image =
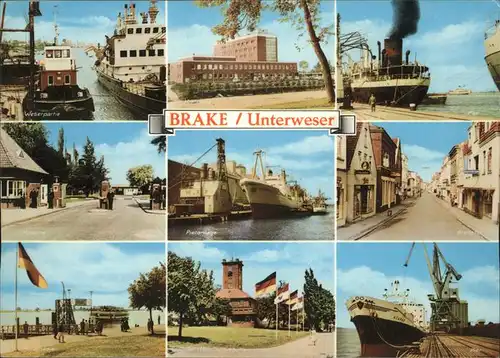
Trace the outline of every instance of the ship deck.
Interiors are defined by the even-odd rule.
[[[445,358],[452,357],[456,358],[481,357],[499,357],[500,351],[500,339],[474,336],[464,336],[441,334],[434,334],[426,337],[420,346],[420,348],[413,351],[407,351],[397,356],[403,358]]]
[[[444,121],[448,120],[453,121],[486,121],[497,120],[499,118],[482,116],[474,116],[462,114],[458,114],[443,112],[421,111],[418,110],[414,111],[405,108],[389,107],[378,105],[375,112],[371,112],[369,104],[355,103],[352,105],[354,109],[345,110],[341,111],[343,115],[356,114],[357,120],[368,121],[391,120],[406,120],[440,121]]]

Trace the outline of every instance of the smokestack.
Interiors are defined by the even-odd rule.
[[[381,54],[382,62],[382,67],[386,67],[387,65],[386,51],[387,50],[383,49]]]
[[[386,62],[391,64],[389,65],[393,66],[397,66],[402,64],[402,48],[403,42],[401,38],[397,39],[385,39],[384,42],[384,48],[386,52]]]
[[[410,53],[412,51],[408,50],[406,52],[406,65],[410,64],[409,63],[409,59]]]
[[[378,51],[378,59],[379,67],[382,67],[381,49],[381,42],[379,41],[377,41]]]
[[[392,0],[393,12],[393,21],[392,28],[389,35],[389,39],[401,39],[416,33],[418,28],[418,24],[420,16],[419,0]]]

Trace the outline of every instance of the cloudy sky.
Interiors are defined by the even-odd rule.
[[[423,244],[417,244],[414,250],[407,269],[403,267],[412,243],[338,243],[337,248],[337,321],[339,327],[348,328],[355,328],[350,319],[345,304],[348,297],[361,295],[381,298],[385,288],[390,291],[391,281],[400,280],[400,289],[410,289],[410,296],[418,302],[427,305],[427,317],[430,317],[431,309],[426,295],[434,292],[425,260]],[[439,243],[439,247],[445,258],[463,277],[454,287],[459,287],[459,299],[468,301],[469,321],[473,323],[480,319],[484,319],[488,322],[499,322],[499,267],[498,263],[499,247],[498,243]],[[426,244],[429,255],[432,255],[432,245]]]
[[[500,9],[492,0],[477,0],[475,1],[420,1],[421,15],[418,32],[404,40],[404,51],[409,48],[412,52],[411,57],[417,56],[417,61],[426,64],[429,68],[432,76],[430,92],[442,92],[464,85],[475,91],[492,91],[496,90],[484,60],[485,52],[483,44],[485,30],[493,25],[494,21],[500,15]],[[357,31],[361,32],[368,40],[370,47],[376,51],[377,47],[377,40],[383,42],[391,27],[392,21],[392,13],[391,2],[387,0],[380,1],[338,1],[337,9],[341,16],[341,33],[345,34],[350,32]],[[353,50],[351,56],[359,58],[359,50]]]
[[[231,130],[227,131],[214,131],[206,130],[200,131],[189,130],[185,131],[177,131],[175,137],[168,137],[168,159],[191,165],[206,151],[215,144],[215,139],[221,137],[226,141],[226,155],[227,161],[235,161],[246,166],[248,174],[252,170],[255,159],[254,152],[259,149],[263,150],[267,153],[263,157],[265,166],[277,166],[271,169],[275,172],[284,167],[291,180],[297,180],[299,184],[307,189],[310,194],[316,195],[320,189],[329,198],[333,198],[334,177],[334,139],[323,131],[298,131],[284,130],[274,131],[270,130],[242,131]],[[195,166],[199,167],[203,162],[216,163],[216,147],[203,158],[198,161]]]
[[[160,262],[165,262],[165,245],[161,243],[123,243],[117,244],[89,243],[63,243],[23,244],[28,254],[39,271],[44,277],[48,284],[48,289],[41,289],[32,285],[24,269],[18,269],[18,306],[24,309],[47,308],[53,308],[55,299],[61,298],[62,292],[62,281],[67,289],[71,289],[71,298],[89,298],[89,290],[93,291],[93,305],[112,305],[127,308],[129,304],[127,288],[142,273],[148,272]],[[17,244],[1,243],[1,310],[14,310],[15,265]]]
[[[276,270],[278,281],[288,282],[292,291],[298,289],[299,293],[303,292],[304,274],[306,269],[312,268],[317,279],[328,290],[334,293],[334,247],[333,243],[217,243],[198,243],[169,243],[167,249],[183,257],[191,257],[196,261],[200,261],[202,269],[213,270],[216,284],[222,285],[222,259],[230,260],[238,258],[243,261],[243,290],[251,296],[255,296],[255,284],[264,279]]]
[[[104,155],[106,165],[110,172],[111,182],[113,185],[120,184],[128,184],[126,178],[126,174],[129,168],[149,164],[153,166],[155,176],[162,178],[166,178],[165,161],[165,156],[157,153],[156,147],[150,144],[151,138],[148,133],[147,123],[120,122],[112,123],[90,122],[92,123],[51,123],[46,125],[50,132],[49,141],[56,149],[57,147],[59,127],[64,129],[68,152],[72,154],[73,143],[75,143],[81,157],[87,135],[94,144],[97,159]]]
[[[375,122],[372,123],[385,129],[391,138],[400,137],[404,153],[408,158],[408,163],[409,169],[418,173],[424,181],[430,182],[432,175],[440,169],[444,159],[447,155],[454,145],[461,143],[467,139],[467,130],[471,123],[469,122],[442,122],[438,123],[424,122],[408,122],[404,123],[396,122],[389,123],[385,122]]]
[[[211,28],[221,22],[223,18],[218,8],[199,8],[191,1],[170,1],[168,5],[168,56],[168,62],[174,62],[180,58],[195,55],[213,55],[213,46],[220,38],[212,33]],[[308,35],[301,36],[301,32],[297,31],[288,23],[280,23],[276,14],[264,11],[258,28],[266,30],[278,37],[278,61],[298,62],[304,60],[308,62],[312,68],[318,61],[311,46],[307,41]],[[321,25],[325,27],[332,25],[334,21],[333,1],[323,1],[321,6],[322,18]],[[333,35],[322,48],[329,59],[333,58],[334,48]],[[242,35],[248,33],[242,31]]]
[[[130,1],[54,1],[40,0],[40,8],[43,16],[35,18],[35,24],[36,38],[48,41],[52,41],[54,37],[54,12],[56,12],[56,17],[59,28],[60,40],[69,39],[74,42],[81,41],[88,43],[104,43],[105,35],[112,36],[115,26],[118,13],[123,12],[124,5]],[[12,28],[24,28],[26,24],[28,1],[7,1],[7,15],[5,21],[5,27]],[[149,1],[142,0],[136,1],[137,15],[148,10],[149,6]],[[157,18],[157,23],[165,23],[165,6],[163,1],[158,1],[158,7],[160,11]],[[8,39],[28,40],[27,34],[20,33],[14,34],[3,34]]]

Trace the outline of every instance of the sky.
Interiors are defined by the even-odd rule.
[[[408,164],[409,170],[417,172],[425,182],[430,182],[434,173],[439,171],[444,159],[448,154],[454,145],[461,143],[467,139],[467,130],[471,124],[470,122],[393,122],[374,122],[373,124],[384,128],[391,138],[398,137],[401,139],[403,152],[408,158]]]
[[[195,55],[213,55],[213,46],[221,38],[211,32],[211,28],[224,20],[219,8],[199,8],[191,1],[170,1],[168,5],[168,50],[168,62],[174,62],[181,58]],[[297,31],[288,23],[279,23],[277,14],[266,11],[262,15],[258,29],[267,30],[278,37],[278,60],[284,62],[298,62],[306,60],[311,68],[317,64],[318,60],[311,46],[307,41],[309,35],[300,36],[302,31]],[[320,24],[324,27],[334,25],[334,1],[323,1],[321,5],[322,20]],[[323,49],[327,58],[332,59],[334,52],[334,37],[330,36]],[[246,35],[248,31],[242,31],[239,35]]]
[[[40,244],[22,243],[25,249],[33,262],[48,284],[48,289],[40,289],[31,283],[24,269],[18,269],[18,306],[23,309],[48,308],[53,308],[55,299],[62,298],[62,281],[67,289],[71,289],[71,298],[90,298],[89,290],[92,290],[93,305],[110,305],[129,308],[129,299],[127,288],[142,273],[148,272],[160,262],[165,263],[165,245],[161,243],[107,243],[81,242],[79,243],[46,243]],[[17,243],[1,243],[1,250],[1,310],[13,310],[15,306],[14,294],[15,290],[15,266]]]
[[[411,49],[410,59],[414,59],[416,53],[418,63],[423,63],[430,68],[431,76],[431,83],[430,92],[445,92],[460,86],[465,86],[474,91],[497,91],[484,60],[485,52],[483,44],[485,30],[492,26],[495,19],[500,18],[500,7],[490,0],[460,1],[442,0],[440,1],[420,1],[421,15],[417,33],[403,40],[404,51]],[[387,0],[375,1],[348,1],[338,0],[337,9],[341,16],[341,33],[344,34],[359,30],[367,39],[372,50],[377,51],[377,40],[383,42],[391,27],[392,21],[392,13],[391,2]],[[353,50],[352,55],[359,58],[359,50]]]
[[[120,122],[110,123],[93,122],[85,123],[69,123],[53,123],[45,124],[50,132],[49,139],[50,144],[57,149],[59,128],[64,128],[66,146],[69,153],[73,154],[73,143],[75,143],[81,158],[87,135],[94,144],[97,159],[104,155],[106,167],[109,169],[109,176],[113,185],[120,184],[129,184],[126,178],[127,170],[137,166],[151,164],[153,167],[155,177],[166,178],[165,160],[165,156],[158,154],[156,147],[150,143],[153,137],[149,136],[148,132],[147,123]]]
[[[403,267],[411,246],[411,242],[407,243],[339,243],[337,247],[337,327],[354,328],[345,305],[346,300],[353,296],[369,296],[381,299],[386,287],[390,292],[390,286],[393,281],[400,280],[400,290],[410,289],[410,297],[427,306],[427,317],[430,317],[431,309],[426,295],[434,292],[425,260],[423,244],[419,243],[415,247],[407,268]],[[491,321],[495,323],[499,323],[499,269],[498,265],[499,249],[498,243],[439,243],[438,245],[446,260],[462,275],[462,279],[454,287],[459,287],[459,299],[468,301],[468,309],[469,321],[473,323],[480,319],[485,319],[487,323]],[[432,259],[432,244],[426,244],[428,252]],[[445,270],[442,263],[441,265],[443,275]]]
[[[118,13],[124,13],[124,5],[129,3],[129,0],[119,1],[76,1],[72,0],[56,1],[41,0],[39,5],[43,16],[35,18],[35,38],[53,42],[54,34],[54,11],[56,11],[56,19],[59,27],[60,39],[69,39],[74,42],[81,41],[88,43],[104,43],[106,35],[111,36],[114,30]],[[7,15],[5,21],[5,27],[12,28],[24,28],[26,24],[28,1],[7,1]],[[165,24],[165,6],[163,1],[158,1],[158,7],[160,11],[157,18],[157,23]],[[148,11],[149,1],[141,0],[135,0],[138,17],[140,12]],[[28,34],[21,33],[13,34],[5,34],[8,39],[29,40]]]
[[[243,291],[253,297],[255,296],[255,284],[263,280],[269,275],[277,271],[277,282],[282,281],[289,283],[292,291],[298,290],[301,295],[303,291],[305,269],[312,268],[316,279],[327,289],[334,293],[334,243],[245,243],[241,242],[229,243],[211,243],[195,242],[193,243],[168,243],[168,250],[173,252],[182,257],[190,257],[194,260],[201,262],[201,268],[214,272],[215,283],[222,286],[222,259],[229,260],[239,258],[243,263]]]
[[[273,166],[272,170],[276,173],[282,168],[286,170],[289,180],[295,180],[311,194],[316,196],[320,189],[329,198],[334,198],[334,140],[324,131],[298,131],[284,130],[274,131],[270,130],[242,131],[233,130],[227,131],[193,130],[177,131],[175,137],[168,137],[168,159],[190,165],[194,163],[202,154],[215,144],[215,139],[221,137],[226,141],[226,161],[235,161],[246,166],[248,174],[252,170],[255,160],[254,152],[259,149],[267,152],[263,157],[265,166]],[[216,147],[193,166],[199,167],[205,162],[210,164],[216,162]],[[260,168],[257,172],[260,176]]]

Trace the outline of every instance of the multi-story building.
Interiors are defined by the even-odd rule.
[[[464,175],[461,208],[466,212],[478,218],[486,218],[491,220],[498,225],[499,221],[499,213],[500,199],[499,195],[500,187],[500,122],[476,122],[468,129],[468,139],[463,148],[464,160]]]
[[[177,83],[185,83],[193,81],[218,81],[222,82],[278,78],[292,78],[298,74],[297,63],[291,62],[278,62],[278,40],[276,36],[263,32],[258,33],[235,38],[235,39],[217,43],[214,47],[213,56],[201,56],[195,55],[180,59],[176,62],[169,64],[169,81]]]
[[[443,160],[440,172],[439,171],[438,194],[443,200],[449,201],[450,189],[450,161],[448,156],[446,156]]]
[[[406,195],[409,197],[416,197],[420,194],[421,186],[421,179],[416,172],[410,171],[409,170],[408,175],[406,191]]]
[[[403,193],[407,193],[408,179],[409,170],[408,165],[408,157],[404,154],[402,152],[401,159],[401,191]]]
[[[336,205],[336,217],[337,227],[345,226],[347,215],[347,162],[346,158],[347,142],[347,136],[336,136],[336,198],[337,196]]]
[[[395,177],[396,181],[396,204],[400,204],[402,196],[402,180],[401,176],[402,172],[402,156],[403,154],[401,148],[401,143],[399,138],[394,138],[392,139],[396,146],[394,161],[396,170],[399,170],[399,175]]]
[[[397,141],[392,139],[384,129],[374,125],[370,125],[369,131],[370,131],[374,157],[377,170],[377,183],[376,188],[377,192],[376,199],[376,208],[377,212],[386,210],[397,204],[396,203],[397,184],[401,179],[401,155],[398,155],[398,146]]]

